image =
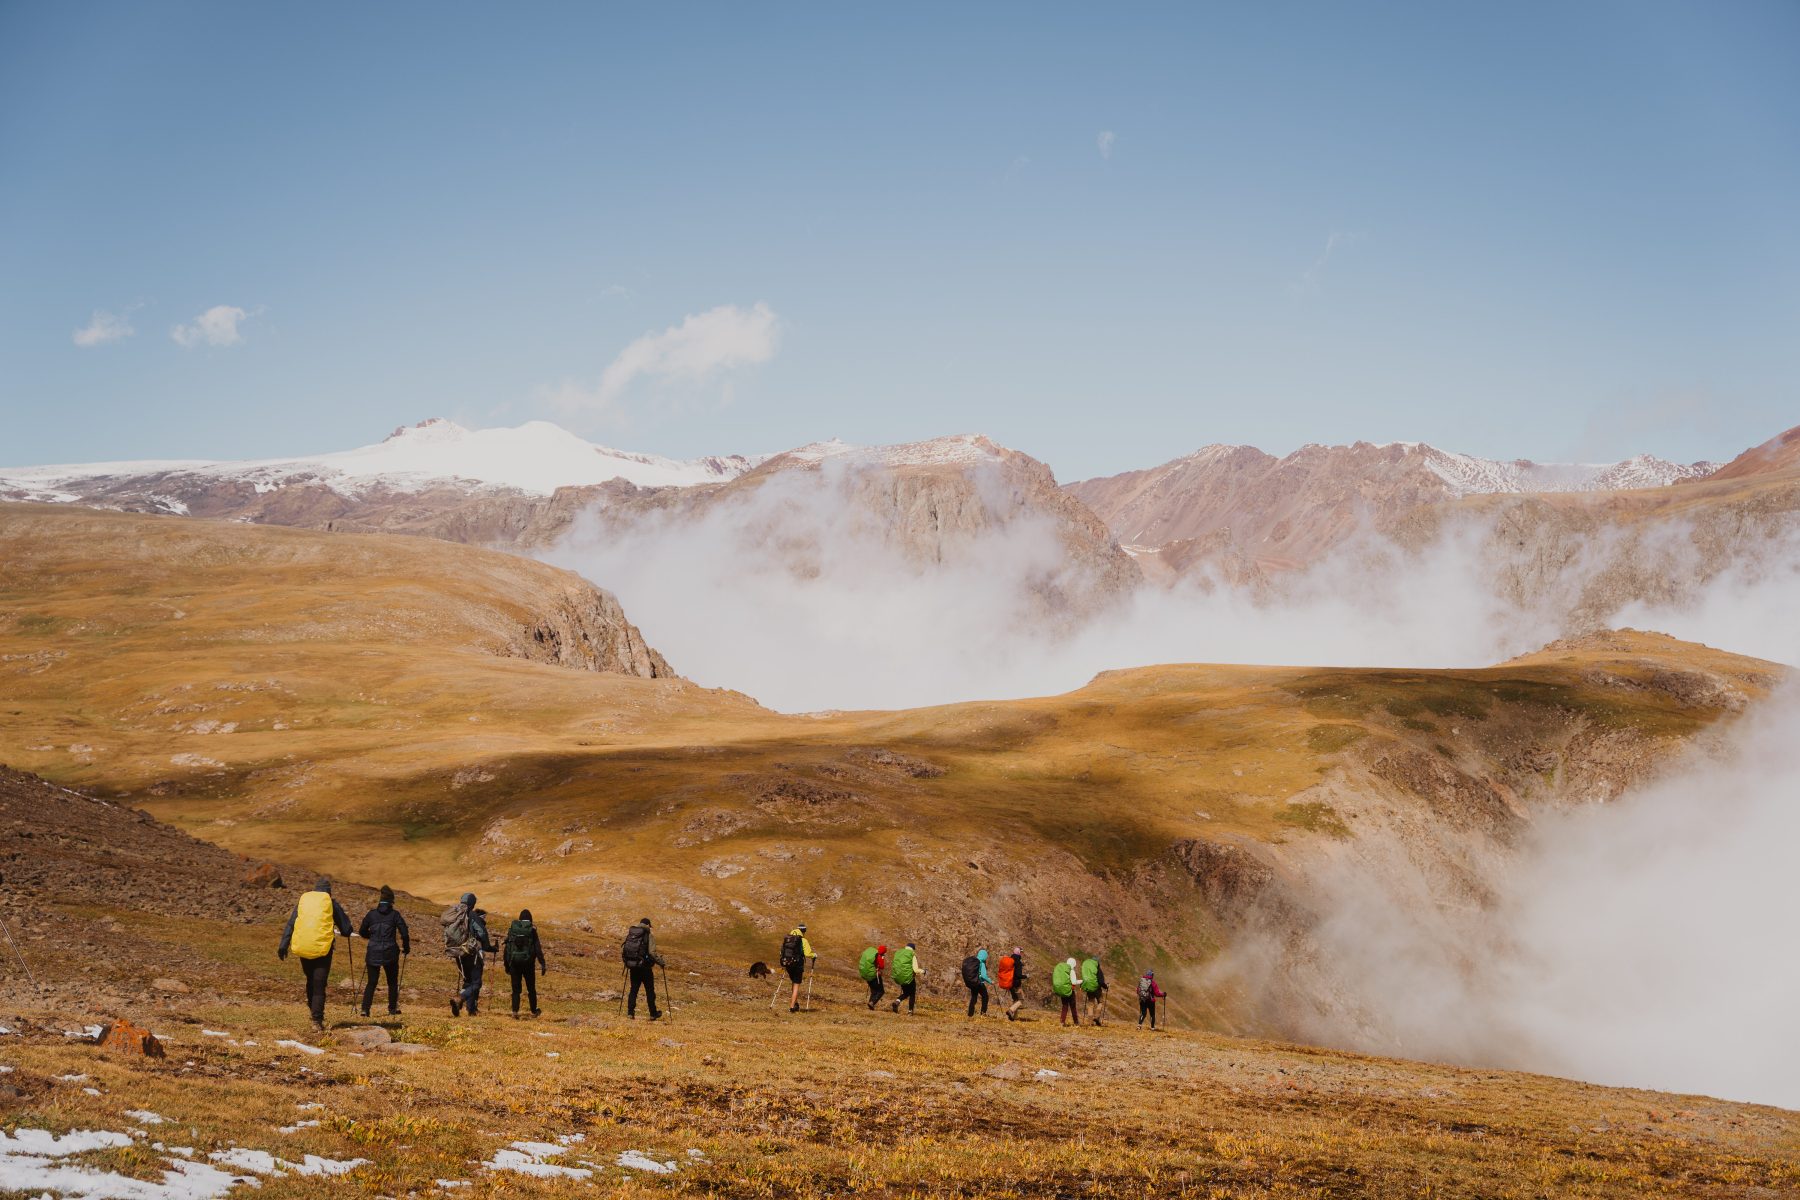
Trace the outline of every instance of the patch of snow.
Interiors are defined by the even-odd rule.
[[[284,1135],[296,1133],[301,1130],[320,1126],[321,1122],[316,1119],[299,1121],[291,1125],[278,1127],[276,1131]]]
[[[584,1134],[576,1133],[572,1134],[559,1135],[557,1139],[558,1143],[564,1146],[576,1145],[585,1142],[586,1139]]]
[[[132,1118],[141,1124],[148,1125],[158,1125],[166,1122],[164,1118],[151,1110],[125,1110],[123,1115]]]
[[[296,1050],[312,1056],[318,1056],[324,1053],[323,1049],[290,1039],[281,1039],[276,1042],[277,1046]]]
[[[98,1097],[102,1095],[101,1089],[93,1087],[84,1087],[82,1090],[84,1094],[93,1097]]]
[[[230,1035],[227,1032],[202,1029],[202,1036],[216,1038],[229,1038]]]
[[[632,1170],[646,1171],[659,1174],[673,1173],[678,1169],[675,1161],[660,1162],[637,1150],[627,1150],[620,1153],[615,1161],[617,1166]]]
[[[208,1156],[211,1160],[259,1175],[282,1175],[290,1173],[305,1176],[333,1176],[345,1174],[368,1162],[364,1159],[335,1160],[307,1154],[299,1164],[278,1158],[268,1152],[241,1147],[235,1147],[227,1150],[215,1152]]]
[[[78,1039],[97,1040],[105,1030],[102,1025],[93,1024],[84,1026],[78,1030],[65,1030],[63,1036],[69,1039]]]
[[[494,1171],[504,1171],[542,1178],[588,1179],[592,1177],[592,1170],[582,1167],[572,1167],[544,1161],[567,1153],[566,1147],[552,1143],[530,1142],[514,1142],[509,1147],[496,1151],[492,1160],[484,1161],[482,1165]]]
[[[217,1200],[227,1195],[241,1179],[205,1164],[169,1159],[161,1181],[141,1179],[65,1161],[82,1154],[121,1148],[133,1144],[129,1135],[107,1131],[74,1131],[59,1137],[43,1130],[21,1129],[10,1135],[0,1131],[0,1191],[12,1194],[49,1196],[57,1194],[91,1200]]]
[[[1045,1068],[1037,1071],[1035,1075],[1036,1079],[1042,1081],[1052,1081],[1061,1077],[1061,1073],[1051,1069]]]

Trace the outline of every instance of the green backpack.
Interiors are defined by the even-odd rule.
[[[1081,975],[1083,990],[1091,994],[1099,991],[1099,966],[1096,959],[1088,958],[1081,965]]]
[[[507,970],[523,972],[528,969],[533,961],[532,945],[534,932],[533,922],[515,919],[510,925],[505,941],[503,961]]]
[[[861,978],[866,982],[873,981],[877,976],[876,961],[878,954],[877,947],[872,946],[865,949],[859,960],[858,968]]]
[[[1073,995],[1072,973],[1069,963],[1065,960],[1058,962],[1053,972],[1053,990],[1058,996],[1067,997]]]
[[[894,982],[903,986],[914,981],[916,952],[910,947],[904,947],[894,954],[892,970],[892,975]]]

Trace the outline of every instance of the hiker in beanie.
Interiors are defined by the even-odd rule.
[[[459,972],[458,991],[449,1003],[453,1016],[476,1015],[483,981],[484,955],[494,953],[496,949],[489,934],[485,919],[485,911],[476,907],[476,895],[464,892],[458,903],[445,912],[442,918],[446,952],[455,960]]]
[[[354,936],[347,914],[331,895],[331,881],[321,876],[312,890],[301,895],[284,929],[277,951],[278,959],[285,961],[291,951],[299,957],[306,983],[306,994],[314,1032],[324,1031],[324,1012],[332,958],[337,935]]]
[[[547,974],[547,967],[538,933],[530,909],[524,909],[509,927],[501,961],[511,980],[512,1017],[519,1020],[521,991],[522,985],[528,994],[530,1015],[534,1018],[541,1016],[537,991],[537,973],[540,966]]]
[[[366,978],[360,1012],[365,1019],[370,1016],[378,980],[385,970],[388,1002],[387,1010],[390,1015],[400,1015],[398,983],[400,956],[410,955],[410,937],[406,922],[394,905],[394,891],[385,885],[380,888],[378,905],[366,914],[357,932],[365,941],[364,959]]]
[[[660,1019],[655,990],[655,968],[664,965],[664,961],[655,948],[650,919],[647,915],[628,931],[622,947],[622,959],[629,975],[628,1018],[635,1020],[635,1011],[640,988],[645,996],[651,1022]]]
[[[790,1013],[798,1013],[801,989],[809,963],[816,964],[816,956],[806,935],[807,926],[801,922],[785,936],[780,947],[779,962],[787,974],[792,985]]]

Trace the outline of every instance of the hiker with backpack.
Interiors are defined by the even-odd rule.
[[[393,889],[385,885],[380,888],[378,905],[364,916],[357,933],[365,940],[364,962],[366,977],[360,1012],[363,1018],[370,1017],[378,981],[384,971],[386,976],[389,1015],[400,1015],[398,978],[401,957],[410,954],[410,934],[404,918],[395,907]]]
[[[997,986],[1010,997],[1012,1002],[1005,1011],[1008,1021],[1014,1021],[1023,1006],[1023,986],[1027,977],[1022,948],[1016,946],[1011,954],[1002,957],[997,965],[996,980]]]
[[[900,994],[891,1004],[891,1012],[898,1013],[902,1002],[906,1003],[909,1014],[915,1011],[917,986],[919,979],[924,973],[924,968],[918,961],[915,943],[909,942],[894,955],[892,972],[893,980],[900,988]]]
[[[801,986],[810,963],[816,966],[816,956],[806,936],[806,924],[800,923],[783,938],[780,950],[780,965],[785,969],[792,984],[790,1013],[799,1012]]]
[[[872,1012],[885,994],[883,974],[888,964],[888,948],[884,944],[868,947],[863,951],[858,964],[859,975],[867,983],[869,990],[868,1008]]]
[[[622,948],[622,959],[629,976],[628,1018],[635,1020],[635,1010],[640,989],[644,992],[651,1022],[662,1017],[657,1005],[655,982],[655,968],[664,964],[662,957],[656,952],[651,926],[651,920],[647,915],[627,931]]]
[[[1157,1001],[1166,997],[1166,992],[1156,983],[1154,970],[1146,970],[1139,979],[1137,987],[1139,1010],[1138,1027],[1142,1028],[1147,1015],[1151,1030],[1155,1031],[1157,1027]]]
[[[530,909],[524,909],[510,925],[503,945],[502,962],[511,980],[512,1017],[519,1020],[522,986],[528,995],[530,1015],[534,1018],[541,1016],[537,991],[537,975],[540,968],[547,974],[547,964]]]
[[[1053,972],[1052,988],[1054,993],[1060,999],[1059,1025],[1066,1026],[1072,1021],[1079,1028],[1080,1020],[1074,996],[1076,981],[1079,977],[1077,960],[1072,957],[1057,964]]]
[[[1103,968],[1095,958],[1090,957],[1081,964],[1080,978],[1087,1011],[1096,1027],[1101,1025],[1104,1012],[1105,994],[1109,989]]]
[[[445,911],[441,918],[446,952],[457,964],[459,975],[458,990],[449,1003],[453,1016],[476,1015],[483,981],[484,955],[494,953],[496,948],[491,940],[485,919],[486,911],[476,908],[476,896],[472,893],[464,893],[457,904]]]
[[[988,951],[984,948],[979,948],[976,953],[965,958],[961,970],[963,981],[969,992],[967,1016],[971,1019],[975,1016],[978,999],[982,1016],[987,1014],[989,999],[989,985],[994,983],[987,970]]]
[[[313,1031],[324,1031],[324,1012],[336,935],[353,936],[353,929],[343,908],[331,895],[331,881],[321,876],[312,890],[302,894],[287,922],[277,949],[278,959],[285,961],[291,951],[299,957],[306,983],[306,993]]]

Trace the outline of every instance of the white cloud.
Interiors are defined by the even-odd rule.
[[[746,308],[728,304],[685,317],[679,324],[634,339],[606,368],[594,390],[564,383],[554,392],[554,401],[566,409],[606,410],[616,405],[629,388],[640,379],[695,387],[727,372],[767,362],[774,357],[779,339],[779,318],[765,302]]]
[[[221,347],[235,345],[244,339],[238,325],[251,315],[241,308],[228,305],[216,305],[199,314],[191,323],[174,325],[171,330],[171,338],[185,349],[203,345]]]
[[[1110,160],[1116,140],[1115,131],[1105,130],[1099,133],[1096,140],[1099,153],[1103,159]]]
[[[84,348],[91,348],[115,342],[134,335],[135,331],[129,319],[129,309],[125,313],[117,314],[103,310],[95,310],[87,325],[72,332],[73,345]]]

